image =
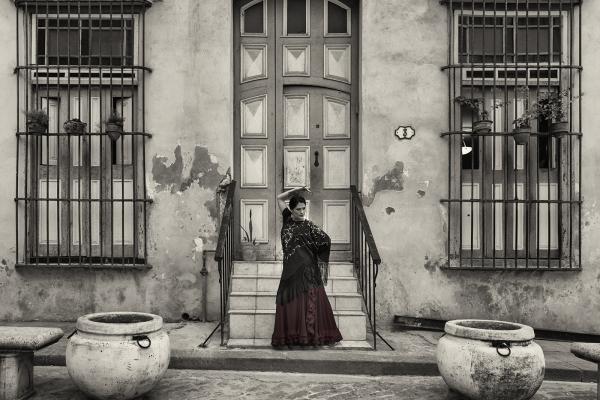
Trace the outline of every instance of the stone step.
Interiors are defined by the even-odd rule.
[[[229,339],[226,347],[234,349],[238,348],[245,349],[272,349],[270,337],[269,339]],[[366,341],[358,341],[344,340],[331,346],[321,346],[322,349],[331,350],[371,350],[374,348]]]
[[[276,292],[279,285],[280,277],[273,275],[269,276],[265,275],[245,274],[234,274],[232,277],[232,292]],[[356,293],[358,288],[358,283],[355,277],[337,276],[330,276],[325,287],[328,292],[337,293],[337,292],[352,293]]]
[[[275,309],[276,293],[271,291],[267,292],[254,292],[234,292],[230,293],[229,309],[232,310]],[[333,310],[348,311],[362,311],[362,296],[358,293],[328,292],[328,298]]]
[[[256,262],[248,261],[234,261],[234,275],[258,275],[281,276],[283,265],[281,261],[260,261]],[[334,277],[353,277],[353,264],[346,262],[329,262],[329,276]]]
[[[229,310],[229,339],[270,339],[273,333],[275,314],[275,310]],[[366,340],[366,317],[365,313],[357,311],[346,311],[334,310],[333,314],[337,325],[344,339],[352,341],[362,341]]]

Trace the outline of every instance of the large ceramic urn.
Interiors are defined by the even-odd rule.
[[[445,328],[446,334],[439,340],[436,354],[439,371],[449,388],[471,399],[502,400],[519,400],[530,399],[540,387],[544,378],[545,362],[542,348],[534,342],[534,330],[528,326],[510,322],[487,320],[454,320],[446,323]]]
[[[167,370],[170,358],[170,344],[168,335],[163,329],[162,317],[152,314],[130,312],[112,312],[85,315],[77,319],[76,332],[69,340],[66,352],[66,364],[70,377],[79,389],[93,399],[106,400],[122,400],[133,399],[151,390]]]

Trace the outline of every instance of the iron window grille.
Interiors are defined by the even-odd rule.
[[[579,270],[581,266],[581,93],[581,7],[578,0],[443,0],[448,8],[448,30],[449,40],[447,65],[442,68],[448,73],[448,131],[441,133],[448,141],[448,198],[442,200],[448,207],[447,249],[449,258],[447,268],[456,269],[529,270]],[[540,111],[546,109],[551,98],[560,98],[568,124],[568,133],[561,135],[551,132],[551,124],[558,121]],[[518,144],[514,137],[515,120],[528,114],[531,134]],[[485,118],[484,109],[492,123],[490,132],[474,130],[473,123]]]
[[[17,29],[17,64],[15,71],[17,77],[16,232],[17,266],[86,266],[147,268],[147,206],[151,201],[147,196],[145,177],[145,156],[146,140],[152,136],[146,132],[145,115],[145,75],[152,71],[145,66],[144,47],[145,25],[145,10],[152,5],[152,0],[15,0]],[[43,111],[48,117],[47,129],[35,129],[26,121],[29,111]],[[123,118],[122,129],[108,128],[107,120],[112,114]],[[87,125],[83,130],[71,129],[65,122],[78,119]]]

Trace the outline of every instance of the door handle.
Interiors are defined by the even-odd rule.
[[[319,152],[317,151],[314,152],[315,157],[314,166],[317,167],[319,166],[319,162],[318,158],[319,156]]]

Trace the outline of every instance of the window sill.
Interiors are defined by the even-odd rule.
[[[551,272],[578,272],[583,270],[576,260],[562,259],[549,259],[544,258],[527,260],[522,258],[515,259],[513,258],[502,259],[504,258],[488,259],[476,259],[462,258],[462,260],[456,259],[451,259],[449,263],[440,268],[444,270],[458,270],[481,271],[494,271]]]
[[[84,269],[107,270],[112,270],[116,269],[123,270],[148,270],[152,268],[152,265],[142,263],[130,264],[116,263],[112,264],[84,263],[70,263],[72,264],[64,263],[18,263],[14,266],[17,268],[49,269]]]

